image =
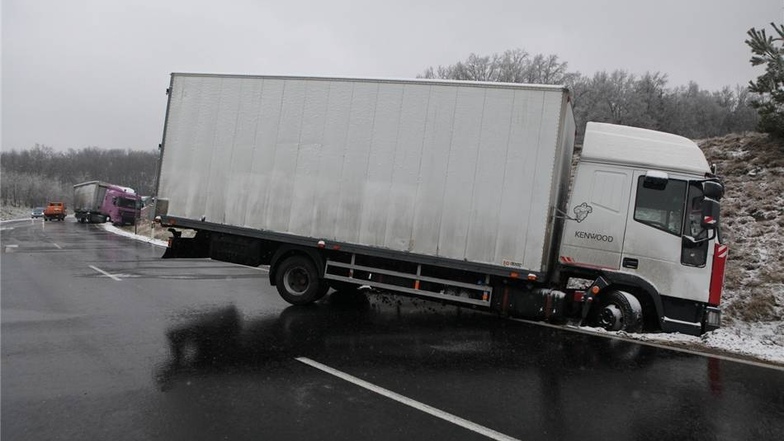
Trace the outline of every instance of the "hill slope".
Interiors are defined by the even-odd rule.
[[[725,290],[723,308],[728,321],[765,322],[781,321],[784,314],[784,144],[774,142],[764,135],[754,133],[743,135],[733,135],[697,141],[705,153],[708,160],[717,165],[717,173],[725,182],[726,194],[722,201],[722,220],[724,241],[730,246],[730,252],[725,282]]]

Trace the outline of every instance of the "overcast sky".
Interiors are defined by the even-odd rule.
[[[744,85],[764,71],[749,65],[750,52],[744,41],[750,27],[770,29],[770,22],[784,23],[784,0],[478,0],[389,0],[384,2],[369,0],[2,0],[2,150],[25,149],[41,143],[62,150],[89,147],[152,150],[161,140],[170,72],[413,78],[430,66],[454,64],[471,54],[486,55],[520,47],[533,54],[556,54],[574,71],[587,75],[603,70],[624,69],[635,74],[659,71],[669,76],[669,88],[695,81],[703,89],[717,90],[725,86]]]

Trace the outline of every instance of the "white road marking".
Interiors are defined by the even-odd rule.
[[[304,357],[297,357],[296,360],[327,373],[393,400],[469,430],[495,440],[515,441],[519,440],[451,414],[414,400],[383,388],[325,365]]]
[[[5,247],[5,251],[6,253],[13,252],[19,246],[16,244],[12,244],[14,245],[6,245]]]
[[[116,281],[121,281],[122,279],[103,270],[94,266],[90,265],[89,267],[98,272]]]
[[[53,244],[56,248],[61,249],[63,248],[56,243],[52,242],[52,246]]]

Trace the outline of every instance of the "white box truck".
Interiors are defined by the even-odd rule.
[[[727,249],[720,241],[718,212],[723,189],[697,145],[679,136],[623,126],[589,123],[570,193],[575,126],[568,89],[560,86],[438,81],[219,75],[174,73],[171,77],[157,184],[157,215],[173,234],[165,257],[206,257],[253,266],[270,265],[269,279],[288,303],[301,304],[317,301],[331,288],[343,290],[364,286],[533,319],[570,320],[626,331],[653,329],[699,334],[720,326],[720,300]],[[182,237],[182,229],[196,230],[193,238]]]

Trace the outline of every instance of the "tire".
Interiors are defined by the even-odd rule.
[[[631,333],[635,333],[641,331],[643,323],[642,307],[638,299],[629,293],[622,291],[612,291],[603,298],[600,304],[600,308],[598,312],[597,321],[599,326],[609,331],[623,331]]]
[[[307,257],[300,255],[295,255],[285,259],[277,266],[275,277],[276,287],[279,293],[284,300],[294,305],[303,305],[312,303],[318,300],[325,295],[330,286],[320,279],[314,263]]]

